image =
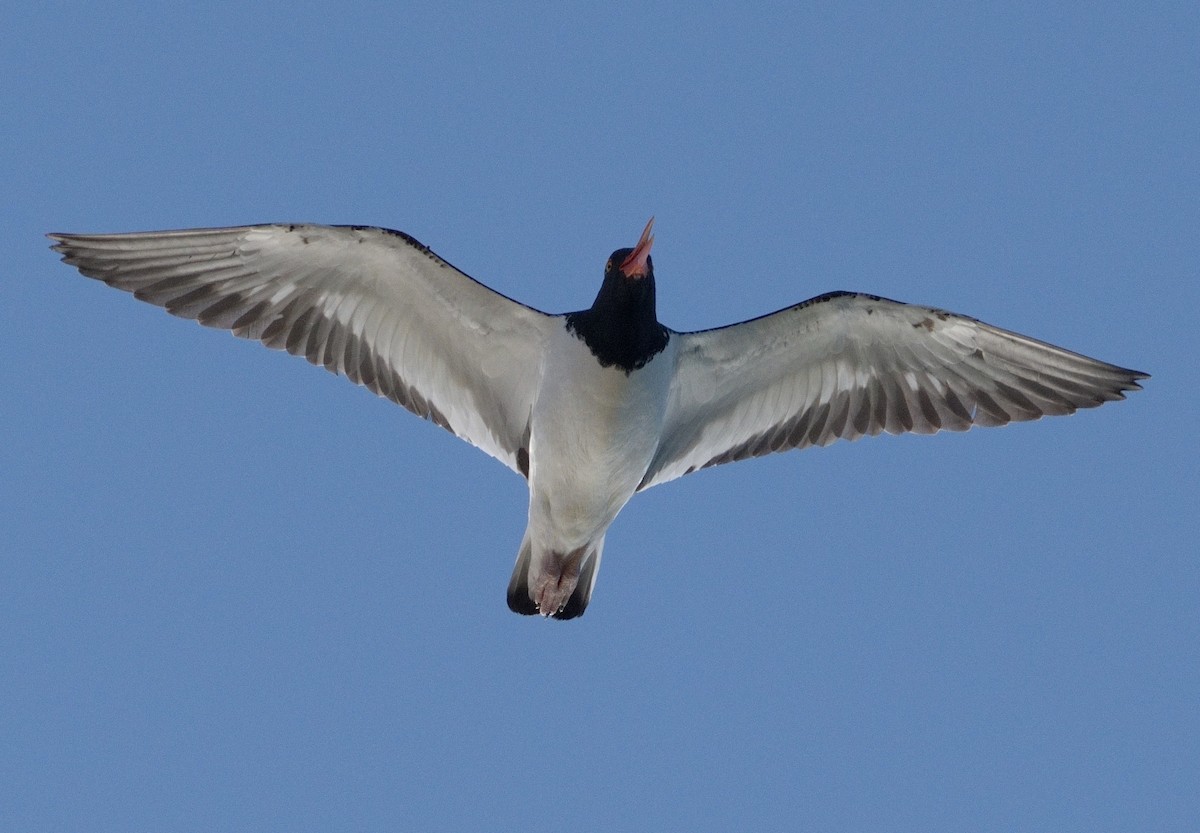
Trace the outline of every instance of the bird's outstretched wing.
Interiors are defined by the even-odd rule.
[[[344,376],[436,423],[519,471],[527,467],[526,433],[545,339],[555,318],[504,297],[466,275],[404,233],[379,228],[281,225],[104,235],[50,234],[64,261],[84,273],[179,316],[284,350]]]
[[[662,483],[702,468],[771,453],[882,433],[957,431],[1063,414],[1124,398],[1146,374],[1111,365],[964,316],[862,294],[838,292],[826,294],[778,312],[724,328],[677,334],[677,371],[672,386],[661,445],[640,488]]]

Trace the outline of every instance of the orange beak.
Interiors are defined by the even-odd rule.
[[[627,258],[620,264],[620,271],[627,277],[633,278],[646,276],[648,269],[647,263],[654,239],[651,233],[655,218],[651,217],[645,228],[637,245]]]

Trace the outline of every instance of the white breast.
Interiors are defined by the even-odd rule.
[[[593,540],[609,525],[637,487],[657,449],[662,429],[675,357],[673,342],[644,366],[628,374],[615,367],[602,368],[585,344],[564,327],[549,339],[541,385],[534,405],[530,446],[530,530],[548,540],[534,542],[549,549],[573,549]]]

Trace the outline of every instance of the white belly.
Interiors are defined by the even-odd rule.
[[[530,530],[535,548],[569,552],[598,538],[633,494],[656,451],[662,427],[674,358],[674,342],[641,368],[628,375],[621,369],[600,366],[583,342],[564,329],[550,340],[541,388],[534,406],[530,445]]]

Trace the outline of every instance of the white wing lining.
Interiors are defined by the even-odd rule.
[[[528,423],[544,342],[556,318],[518,303],[468,277],[408,235],[378,227],[279,225],[104,235],[52,234],[54,249],[81,272],[179,316],[284,350],[346,377],[438,424],[524,474]]]
[[[639,488],[660,484],[702,468],[775,452],[887,433],[958,431],[1063,414],[1124,398],[1147,375],[1083,356],[961,315],[862,294],[835,291],[775,313],[724,328],[671,335],[679,340],[676,369],[660,448]]]

